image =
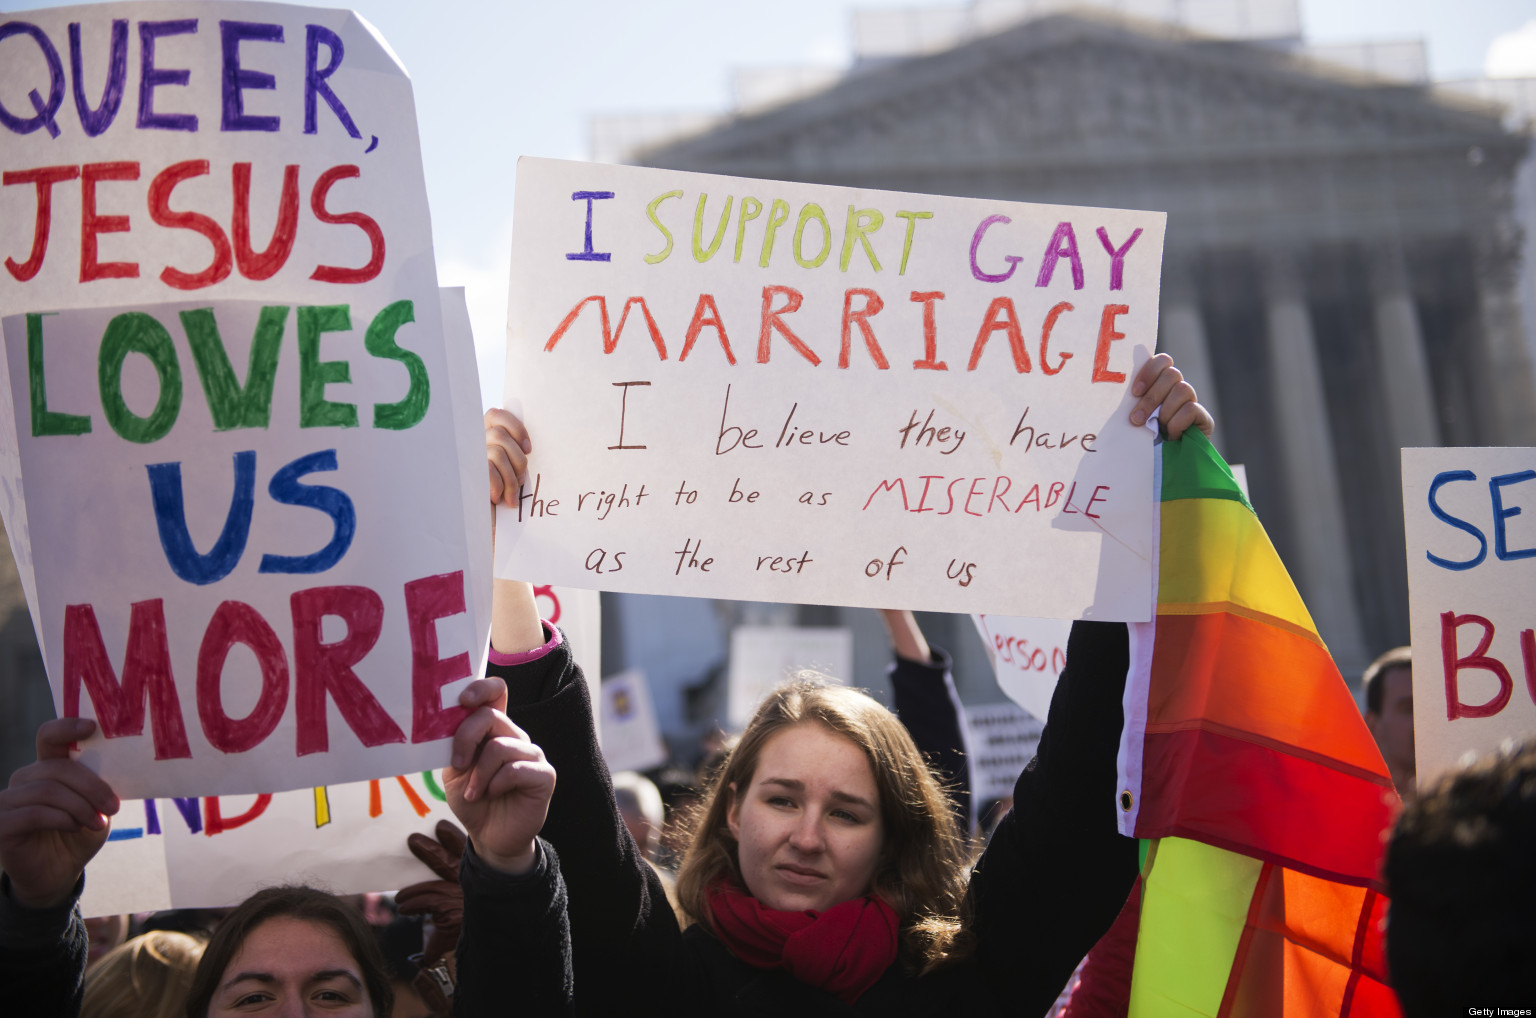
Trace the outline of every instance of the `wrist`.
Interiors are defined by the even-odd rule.
[[[25,883],[17,881],[12,874],[5,874],[3,887],[6,894],[14,904],[29,910],[43,910],[57,908],[70,902],[80,882],[80,874],[68,886],[49,888],[29,887]]]
[[[491,869],[512,876],[522,876],[532,871],[538,863],[539,855],[537,839],[529,841],[525,850],[508,853],[493,851],[478,843],[474,844],[475,851],[481,862]]]

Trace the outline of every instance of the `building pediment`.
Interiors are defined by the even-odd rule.
[[[1501,129],[1497,107],[1469,101],[1458,104],[1421,87],[1390,83],[1258,45],[1206,39],[1166,26],[1073,14],[1041,18],[942,52],[856,70],[825,91],[756,115],[740,117],[707,134],[640,153],[639,162],[744,175],[782,174],[788,167],[807,175],[934,170],[950,173],[1136,162],[1250,160],[1277,157],[1409,153],[1481,146],[1524,146]]]

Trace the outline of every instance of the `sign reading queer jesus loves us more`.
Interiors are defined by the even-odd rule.
[[[1151,607],[1151,434],[1129,424],[1131,380],[1155,344],[1164,214],[896,193],[524,158],[518,170],[509,312],[508,405],[523,412],[535,446],[519,509],[500,509],[497,573],[626,591],[1072,618],[1147,619]]]
[[[0,497],[59,711],[97,718],[100,734],[81,745],[81,757],[126,797],[265,793],[418,771],[441,765],[459,714],[453,695],[484,653],[488,601],[469,579],[471,549],[484,542],[483,478],[466,488],[461,451],[478,460],[479,427],[456,432],[452,392],[467,362],[471,344],[445,342],[409,77],[371,27],[349,12],[264,4],[153,3],[78,7],[0,15],[0,313]]]
[[[1402,449],[1402,471],[1413,649],[1414,722],[1417,781],[1421,787],[1468,755],[1492,752],[1506,739],[1536,736],[1536,620],[1530,608],[1536,603],[1536,449],[1526,448]]]

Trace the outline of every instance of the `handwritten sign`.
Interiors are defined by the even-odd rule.
[[[417,774],[270,794],[127,800],[114,820],[111,838],[89,865],[82,906],[87,916],[187,907],[218,907],[236,904],[260,887],[297,880],[316,883],[340,893],[386,891],[432,877],[406,849],[406,838],[413,832],[431,833],[439,819],[454,819],[444,799],[440,772],[426,771]],[[596,592],[543,585],[536,588],[540,615],[558,625],[580,659],[600,660],[600,609]],[[453,320],[454,292],[445,290],[446,319]],[[489,554],[481,557],[483,576],[489,576]]]
[[[373,30],[350,12],[252,4],[157,3],[66,8],[17,15],[0,26],[0,300],[4,337],[0,382],[11,404],[0,461],[8,533],[26,550],[25,584],[59,713],[96,717],[101,733],[80,754],[125,797],[265,793],[435,767],[460,717],[452,697],[482,658],[488,622],[469,567],[484,511],[467,501],[462,421],[455,421],[451,364],[473,348],[445,341],[409,78]]]
[[[1012,701],[1036,718],[1046,718],[1056,683],[1066,663],[1066,650],[1071,628],[1071,620],[1025,618],[979,614],[972,617],[993,666],[999,686]]]
[[[951,198],[524,158],[519,164],[509,306],[508,401],[523,410],[535,442],[530,475],[517,510],[500,509],[497,572],[636,592],[1063,617],[1145,620],[1150,612],[1151,435],[1129,424],[1129,381],[1155,344],[1164,214]]]
[[[602,680],[600,706],[603,755],[611,771],[644,771],[664,764],[668,758],[668,752],[660,732],[646,675],[640,669],[629,669]]]
[[[1523,448],[1402,449],[1402,473],[1414,664],[1414,724],[1417,778],[1420,788],[1470,753],[1481,754],[1497,748],[1503,740],[1536,734],[1536,621],[1530,609],[1536,602],[1536,449]]]
[[[964,714],[973,796],[978,810],[987,800],[1011,797],[1019,774],[1034,756],[1044,727],[1041,718],[1012,702],[966,706]]]

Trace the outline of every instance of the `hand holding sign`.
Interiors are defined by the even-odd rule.
[[[452,765],[444,771],[444,787],[451,808],[464,826],[480,858],[495,869],[514,874],[527,873],[536,863],[534,839],[542,829],[555,783],[555,772],[540,749],[502,712],[506,702],[505,685],[498,679],[479,680],[464,690],[459,703],[473,712],[461,723],[453,741]]]
[[[110,824],[108,818],[118,812],[119,801],[106,782],[70,756],[70,745],[95,733],[95,723],[86,719],[66,718],[47,722],[38,729],[36,762],[17,771],[0,797],[0,867],[10,879],[13,900],[28,908],[56,906],[67,900],[88,863],[107,840]]]

